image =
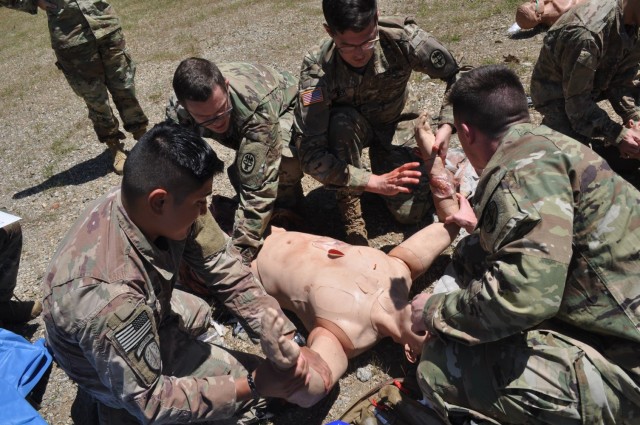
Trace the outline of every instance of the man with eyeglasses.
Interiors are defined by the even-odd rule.
[[[175,94],[167,107],[167,117],[172,120],[192,129],[203,137],[211,138],[237,152],[234,164],[228,171],[231,182],[239,196],[239,205],[236,211],[232,235],[233,243],[242,255],[243,261],[247,264],[254,258],[263,241],[263,235],[272,217],[283,211],[290,217],[297,218],[297,214],[290,214],[301,206],[303,194],[301,183],[302,173],[298,160],[293,157],[289,148],[292,132],[294,107],[297,99],[297,79],[288,72],[281,72],[266,66],[247,63],[223,63],[218,66],[210,61],[200,58],[189,58],[182,61],[174,73],[173,86]]]
[[[427,178],[415,169],[421,165],[413,151],[414,144],[412,120],[419,116],[417,100],[407,85],[413,70],[452,83],[460,69],[450,52],[429,34],[421,29],[409,18],[378,18],[377,0],[323,0],[322,6],[326,22],[325,29],[331,38],[305,55],[301,70],[298,104],[296,108],[296,129],[300,134],[296,137],[295,146],[304,171],[328,187],[335,189],[341,218],[345,226],[346,240],[349,244],[368,245],[368,237],[361,211],[360,196],[365,191],[382,195],[391,213],[400,223],[418,223],[433,209]],[[441,110],[436,142],[444,152],[454,128],[450,109]],[[364,147],[370,147],[371,172],[365,169],[361,157]]]

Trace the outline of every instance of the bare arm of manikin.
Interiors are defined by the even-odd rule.
[[[284,321],[275,310],[268,308],[262,318],[262,326],[261,345],[265,355],[277,369],[284,371],[296,366],[301,349],[291,340],[285,337],[282,333]],[[337,381],[346,371],[348,363],[347,356],[343,349],[341,344],[335,335],[323,327],[315,327],[311,332],[308,339],[309,348],[320,355],[329,367],[332,375],[330,389],[334,386]],[[314,369],[309,368],[309,379],[304,387],[286,396],[287,401],[306,408],[315,404],[323,398],[327,393],[323,379]]]
[[[435,137],[428,123],[429,115],[423,112],[415,121],[415,137],[429,177],[432,194],[438,217],[442,221],[458,212],[459,208],[456,196],[453,175],[446,169],[442,160],[434,150]],[[435,259],[453,242],[459,231],[460,227],[455,224],[433,223],[416,233],[389,252],[389,256],[399,258],[408,266],[411,272],[411,279],[414,280],[425,272],[432,264]]]

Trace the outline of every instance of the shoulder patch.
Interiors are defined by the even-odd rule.
[[[129,352],[134,348],[150,333],[151,327],[151,323],[146,312],[142,311],[135,319],[119,331],[115,333],[115,338],[125,352]]]
[[[161,357],[159,347],[155,340],[152,340],[147,343],[144,349],[144,357],[145,361],[151,370],[158,372],[161,366]]]
[[[315,103],[322,102],[324,99],[322,89],[321,87],[315,87],[315,88],[302,91],[300,97],[301,95],[301,100],[304,106],[308,106]]]
[[[114,347],[132,372],[146,385],[151,385],[157,377],[162,368],[162,362],[158,338],[149,307],[143,306],[134,311],[131,318],[124,322],[107,336],[112,342]]]
[[[246,174],[250,174],[254,169],[256,164],[256,157],[251,153],[245,153],[241,159],[240,166],[241,171]]]
[[[439,69],[440,69],[444,68],[447,63],[447,58],[446,60],[445,56],[441,50],[437,49],[433,50],[430,56],[430,60],[434,68]]]

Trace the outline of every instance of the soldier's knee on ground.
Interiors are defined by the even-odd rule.
[[[383,197],[387,208],[397,222],[404,224],[417,224],[421,223],[425,220],[431,218],[435,212],[430,192],[427,185],[426,190],[416,191],[409,194],[399,194],[392,197]]]

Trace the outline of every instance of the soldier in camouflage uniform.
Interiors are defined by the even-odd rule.
[[[324,42],[305,56],[301,70],[298,104],[296,108],[296,128],[300,133],[295,146],[304,171],[328,187],[337,189],[336,195],[349,244],[367,245],[367,233],[361,212],[360,197],[363,191],[381,194],[394,217],[401,223],[415,223],[421,221],[432,207],[427,178],[415,170],[419,165],[413,151],[415,144],[412,122],[418,115],[417,100],[407,85],[413,70],[450,82],[456,77],[458,66],[452,55],[432,36],[418,27],[411,18],[378,18],[376,0],[323,0],[323,10],[326,21],[325,28],[331,39]],[[453,129],[452,116],[443,109],[441,116],[437,144],[447,143]],[[365,170],[361,159],[362,149],[369,146],[372,172]],[[410,187],[416,185],[412,194]]]
[[[531,96],[535,107],[544,117],[543,124],[591,146],[608,161],[612,168],[639,187],[640,131],[633,125],[640,120],[640,109],[637,105],[640,83],[638,76],[640,69],[640,43],[638,39],[638,26],[640,22],[640,6],[636,0],[602,0],[584,2],[565,13],[547,33],[531,79]],[[622,120],[622,124],[610,118],[607,112],[600,108],[596,102],[607,99]],[[593,138],[604,138],[604,141]]]
[[[277,303],[252,276],[250,269],[242,265],[239,254],[217,225],[207,208],[207,196],[211,194],[215,154],[202,138],[173,123],[162,123],[150,130],[133,148],[125,165],[121,189],[112,191],[92,205],[69,231],[52,260],[44,281],[44,319],[47,343],[61,368],[77,383],[81,391],[97,401],[99,422],[103,424],[197,422],[231,417],[258,395],[284,397],[304,384],[310,366],[320,366],[324,363],[305,347],[301,347],[302,359],[291,370],[279,371],[257,357],[195,340],[207,327],[211,314],[209,306],[201,299],[174,288],[180,263],[185,262],[206,282],[211,293],[249,325],[255,332],[260,333],[261,317],[267,307],[275,308],[283,315]],[[285,318],[287,333],[294,329],[293,324]]]
[[[170,100],[167,110],[167,118],[194,130],[203,137],[212,138],[237,152],[234,164],[228,171],[231,181],[239,196],[239,206],[236,211],[232,239],[247,265],[254,258],[263,241],[263,236],[276,208],[294,210],[299,207],[303,195],[301,183],[302,173],[298,160],[292,154],[289,145],[292,136],[293,112],[297,97],[297,79],[288,72],[281,72],[266,66],[247,63],[224,63],[217,66],[208,60],[199,58],[190,58],[181,62],[174,74],[173,84],[175,95]]]
[[[453,263],[460,289],[438,294],[419,294],[412,302],[413,330],[429,332],[417,373],[424,395],[448,424],[458,423],[459,415],[471,413],[489,423],[540,424],[633,424],[640,416],[640,259],[637,252],[640,241],[640,192],[610,169],[600,156],[578,142],[547,127],[530,125],[525,92],[517,76],[505,66],[489,66],[475,69],[459,79],[449,93],[460,141],[474,168],[483,170],[474,199],[478,228],[457,247]]]
[[[35,318],[40,315],[42,308],[40,301],[30,301],[12,300],[13,294],[17,283],[17,279],[22,247],[22,228],[18,222],[15,222],[0,228],[0,326],[9,323],[22,323]]]
[[[95,131],[99,141],[107,145],[114,158],[113,166],[116,173],[121,174],[126,157],[122,141],[126,137],[119,129],[119,123],[110,106],[108,96],[110,92],[126,130],[137,140],[145,133],[148,121],[135,95],[134,77],[136,68],[127,51],[119,20],[113,8],[104,0],[0,0],[0,5],[34,14],[39,7],[47,12],[51,41],[57,60],[56,65],[62,71],[73,91],[85,101]]]

